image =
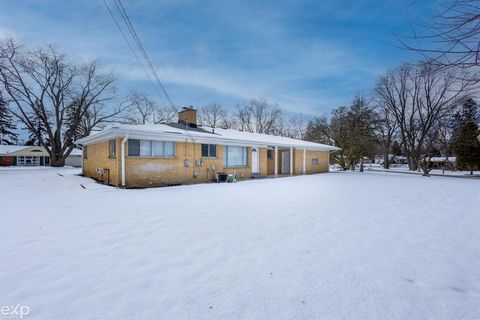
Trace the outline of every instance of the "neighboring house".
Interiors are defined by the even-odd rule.
[[[28,146],[6,145],[0,145],[0,166],[50,166],[50,158],[48,153],[43,146]],[[82,164],[81,156],[82,154],[81,150],[74,149],[70,155],[66,158],[66,165],[80,167]]]
[[[389,162],[390,164],[397,165],[404,165],[408,164],[407,157],[398,155],[389,154],[388,156]],[[375,158],[375,163],[382,165],[383,165],[384,161],[384,156],[382,155],[376,155]]]
[[[83,146],[83,175],[115,186],[136,187],[163,186],[179,184],[205,182],[224,179],[226,174],[234,174],[237,179],[271,175],[292,175],[324,172],[328,172],[329,156],[330,151],[339,150],[336,147],[283,137],[226,129],[203,127],[196,124],[196,110],[192,108],[185,108],[179,114],[179,123],[148,125],[122,125],[110,128],[79,140],[75,143]]]
[[[455,166],[456,161],[456,157],[452,156],[448,157],[438,156],[430,158],[430,167],[433,168],[441,169],[454,168]]]
[[[65,166],[80,167],[82,166],[82,150],[78,149],[73,149],[71,153],[69,155],[65,160]]]
[[[43,147],[35,146],[28,146],[6,145],[0,145],[0,166],[48,166],[50,162],[49,155]]]

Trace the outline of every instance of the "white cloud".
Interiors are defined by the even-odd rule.
[[[175,93],[180,95],[186,100],[196,97],[192,92],[204,91],[206,96],[211,96],[211,100],[228,97],[239,102],[260,96],[280,104],[283,109],[294,112],[317,114],[351,100],[351,91],[372,80],[379,71],[371,59],[357,54],[355,44],[344,42],[340,39],[328,40],[320,35],[305,37],[293,35],[283,19],[290,14],[288,8],[276,7],[270,11],[262,9],[269,4],[245,3],[215,4],[219,7],[212,10],[212,21],[220,22],[217,26],[225,26],[230,34],[209,25],[196,37],[169,29],[168,21],[152,20],[159,9],[153,2],[142,1],[130,4],[132,16],[153,62],[157,66],[160,79],[167,84],[175,84]],[[26,39],[29,45],[35,46],[54,42],[60,51],[66,51],[72,60],[78,62],[99,58],[104,69],[111,70],[117,74],[123,90],[133,90],[145,84],[146,77],[103,7],[98,4],[92,5],[86,4],[77,10],[93,15],[82,29],[84,21],[72,19],[66,22],[32,10],[24,10],[8,17],[0,13],[0,18],[6,18],[7,26],[19,26],[18,33],[20,40]],[[0,27],[0,36],[11,31]],[[199,8],[207,8],[199,2]],[[153,10],[146,11],[151,5]],[[186,41],[178,41],[179,37]]]

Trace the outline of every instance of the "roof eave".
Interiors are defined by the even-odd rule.
[[[263,147],[274,145],[281,147],[304,148],[309,150],[328,151],[336,151],[341,149],[333,146],[321,145],[315,146],[284,143],[262,142],[252,140],[242,139],[227,138],[215,135],[208,137],[195,135],[194,131],[187,135],[181,133],[151,132],[140,130],[129,129],[129,130],[113,127],[94,135],[85,137],[75,141],[76,144],[81,145],[87,145],[115,138],[123,138],[128,134],[131,139],[156,139],[161,138],[168,141],[179,141],[192,140],[198,143],[219,143],[233,145],[255,145]]]

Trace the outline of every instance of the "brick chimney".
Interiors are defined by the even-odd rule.
[[[193,127],[197,127],[197,113],[196,109],[192,106],[188,107],[184,107],[178,114],[178,123],[187,125],[188,126]]]

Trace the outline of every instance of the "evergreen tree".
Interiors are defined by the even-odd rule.
[[[473,99],[468,99],[463,106],[461,115],[458,117],[459,119],[455,136],[454,145],[454,149],[456,156],[456,165],[459,170],[470,170],[472,175],[474,169],[480,168],[480,154],[479,129],[477,124],[478,118],[478,107]]]
[[[34,126],[35,130],[33,130],[29,128],[23,128],[29,132],[28,140],[25,143],[25,145],[32,146],[42,146],[43,142],[48,145],[49,145],[49,143],[44,125],[44,124],[42,120],[39,116],[34,113],[32,113],[30,117],[32,119],[31,121]]]
[[[14,131],[16,128],[13,122],[13,118],[8,109],[8,104],[3,98],[0,91],[0,140],[1,138],[0,144],[15,144],[17,140],[17,135]]]
[[[32,146],[41,146],[41,143],[39,137],[42,137],[44,132],[43,128],[42,130],[42,125],[39,119],[35,119],[36,126],[36,130],[34,131],[29,130],[29,135],[28,139],[25,143],[25,145]]]

